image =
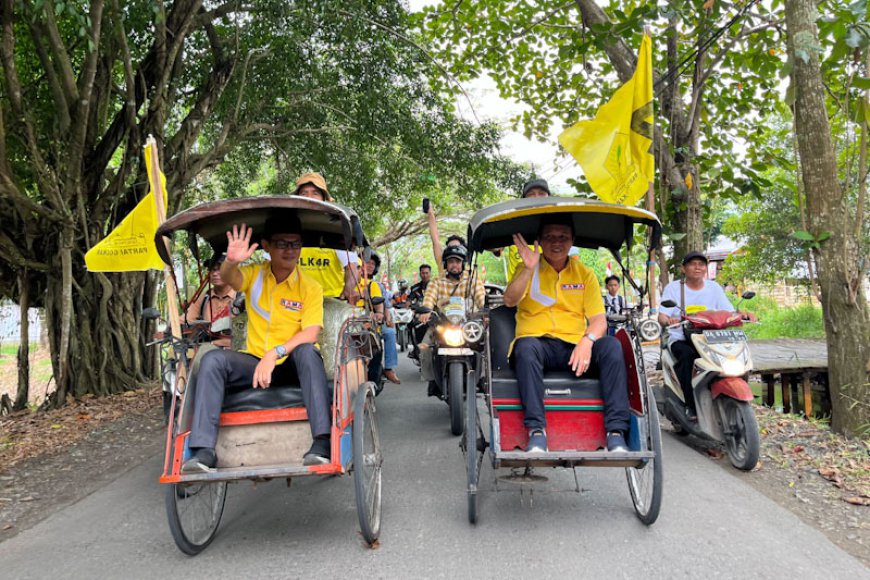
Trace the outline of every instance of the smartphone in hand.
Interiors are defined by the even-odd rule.
[[[427,198],[423,198],[422,203],[422,211],[424,214],[428,214],[430,209],[430,200]]]

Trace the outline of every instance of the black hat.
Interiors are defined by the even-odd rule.
[[[209,270],[217,269],[226,259],[226,253],[217,253],[204,262],[204,265],[208,271]]]
[[[538,188],[542,189],[547,192],[548,195],[551,195],[548,185],[547,181],[543,179],[534,179],[527,182],[523,185],[522,192],[522,197],[525,197],[529,190],[534,188]]]
[[[696,251],[689,251],[684,257],[682,261],[682,265],[686,264],[690,261],[694,259],[698,258],[702,259],[705,263],[708,263],[708,258],[702,252]]]

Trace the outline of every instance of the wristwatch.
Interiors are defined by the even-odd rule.
[[[283,358],[287,355],[287,351],[283,344],[280,344],[274,348],[278,356],[278,358]]]
[[[582,337],[589,339],[593,344],[597,341],[599,337],[591,333],[587,333]]]

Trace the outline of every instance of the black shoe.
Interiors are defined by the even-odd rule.
[[[628,452],[629,450],[622,432],[618,431],[607,432],[606,438],[607,444],[607,450],[613,452]]]
[[[438,386],[436,381],[433,380],[428,382],[428,388],[427,393],[429,397],[441,397],[441,392]]]
[[[331,447],[330,438],[316,438],[308,452],[303,456],[303,465],[307,466],[329,464],[331,461]]]
[[[210,448],[192,448],[193,456],[182,464],[181,473],[209,472],[213,470],[217,462],[217,457],[214,449]]]

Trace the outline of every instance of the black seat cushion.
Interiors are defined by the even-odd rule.
[[[490,344],[492,375],[492,397],[499,399],[505,398],[512,399],[520,398],[517,380],[508,358],[508,349],[515,336],[516,318],[516,308],[501,306],[490,311]],[[601,399],[602,395],[599,380],[595,378],[578,378],[569,370],[562,371],[548,371],[544,373],[545,399],[559,398],[572,399]]]
[[[239,412],[300,407],[304,406],[301,387],[294,385],[289,386],[273,386],[267,389],[258,389],[250,388],[226,393],[223,401],[222,412]]]

